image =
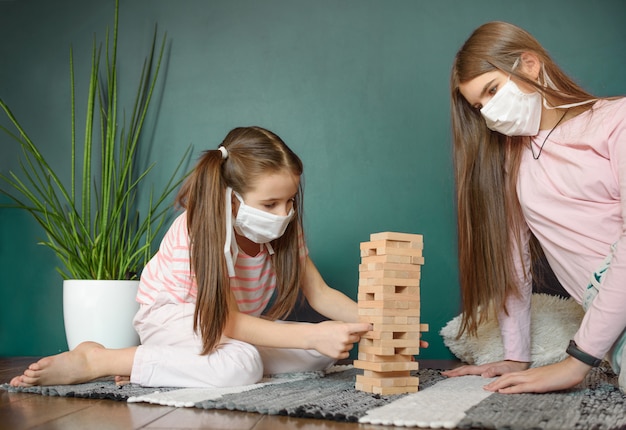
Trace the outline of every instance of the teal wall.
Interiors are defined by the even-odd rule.
[[[356,299],[360,243],[377,231],[398,231],[423,234],[425,243],[422,287],[422,320],[430,324],[430,332],[424,336],[432,344],[422,358],[451,358],[437,333],[459,310],[453,178],[449,118],[448,76],[453,55],[474,28],[489,20],[505,20],[523,26],[539,38],[562,66],[589,90],[603,95],[626,94],[626,2],[621,0],[594,2],[585,0],[531,1],[302,0],[121,0],[119,63],[122,90],[134,87],[155,23],[168,34],[169,50],[159,102],[151,117],[153,149],[145,156],[158,163],[156,168],[165,178],[188,145],[193,145],[194,157],[204,148],[215,148],[229,129],[241,125],[261,125],[278,133],[302,158],[305,164],[305,225],[311,255],[328,283]],[[74,46],[79,100],[83,100],[93,34],[102,40],[113,15],[113,0],[0,0],[0,95],[11,107],[33,139],[43,147],[55,166],[68,171],[67,148],[69,135],[68,62],[69,45]],[[36,244],[42,233],[24,212],[0,208],[0,356],[52,354],[67,349],[63,332],[61,279],[54,269],[56,260],[49,250]],[[19,164],[15,143],[0,135],[0,170],[4,174]]]

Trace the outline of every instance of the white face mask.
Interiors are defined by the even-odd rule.
[[[244,203],[243,199],[238,193],[234,192],[240,203],[234,226],[235,231],[256,243],[263,244],[268,243],[282,236],[286,229],[294,214],[293,207],[286,216],[280,216],[258,209],[249,206]]]
[[[538,92],[527,94],[521,91],[517,85],[509,79],[484,106],[480,111],[486,122],[488,128],[508,136],[533,136],[538,135],[542,110],[542,95]]]

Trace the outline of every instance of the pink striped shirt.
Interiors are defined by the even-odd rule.
[[[142,304],[169,303],[195,303],[197,294],[197,287],[190,269],[189,246],[186,211],[176,218],[161,243],[159,250],[143,270],[137,295],[137,301]],[[235,266],[235,277],[230,279],[230,285],[237,302],[240,311],[255,316],[260,316],[267,306],[276,288],[276,274],[272,266],[267,249],[264,245],[258,255],[252,256],[246,255],[240,248]],[[302,259],[306,258],[307,252],[301,235],[300,240],[300,251]]]
[[[537,237],[556,276],[573,298],[581,302],[593,272],[599,269],[605,257],[610,254],[612,244],[617,243],[617,250],[597,295],[574,338],[579,347],[593,356],[604,357],[626,325],[626,97],[615,100],[597,102],[595,108],[567,121],[555,129],[546,142],[538,160],[533,159],[530,149],[525,153],[520,169],[518,192],[528,230],[522,232],[527,238],[530,231]],[[530,361],[530,305],[531,281],[525,283],[522,300],[510,298],[508,302],[510,315],[501,317],[501,327],[505,349],[505,358],[522,361]],[[543,130],[531,141],[536,155],[549,131]],[[528,249],[523,249],[524,259],[529,262]],[[522,267],[518,260],[520,276]]]

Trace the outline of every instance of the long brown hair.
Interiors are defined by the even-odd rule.
[[[582,89],[558,67],[535,38],[523,29],[504,22],[490,22],[476,29],[456,54],[451,73],[451,111],[457,193],[459,266],[463,313],[459,335],[466,331],[475,335],[479,323],[502,311],[507,312],[505,303],[507,296],[520,293],[511,251],[515,246],[521,254],[525,248],[519,234],[524,222],[517,195],[516,186],[522,152],[530,143],[530,137],[511,137],[489,130],[479,111],[468,103],[460,92],[459,85],[490,71],[498,70],[511,75],[533,86],[551,103],[566,104],[589,100],[595,97]],[[537,82],[529,79],[513,66],[524,52],[534,53],[543,65]],[[532,246],[533,261],[540,253],[540,247]],[[532,267],[525,267],[525,273],[530,274]]]
[[[224,253],[224,244],[226,239],[225,202],[227,186],[242,195],[251,189],[260,177],[285,170],[300,177],[303,172],[303,165],[299,157],[275,134],[268,130],[254,126],[236,128],[230,131],[221,144],[228,152],[227,158],[223,158],[220,149],[205,151],[192,172],[183,185],[177,197],[177,204],[186,209],[190,247],[191,270],[197,286],[197,298],[194,317],[194,330],[199,331],[203,342],[203,354],[209,354],[219,342],[228,318],[228,306],[231,299],[230,284]],[[280,318],[288,314],[294,307],[303,273],[303,267],[299,253],[302,228],[303,185],[301,180],[294,204],[294,217],[282,237],[272,242],[275,253],[271,258],[277,277],[277,295],[273,305],[266,315],[270,318]]]

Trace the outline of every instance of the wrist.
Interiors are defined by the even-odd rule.
[[[566,350],[566,353],[578,361],[583,363],[588,366],[595,367],[599,366],[603,359],[595,357],[591,355],[579,348],[574,340],[570,340],[570,342]]]

